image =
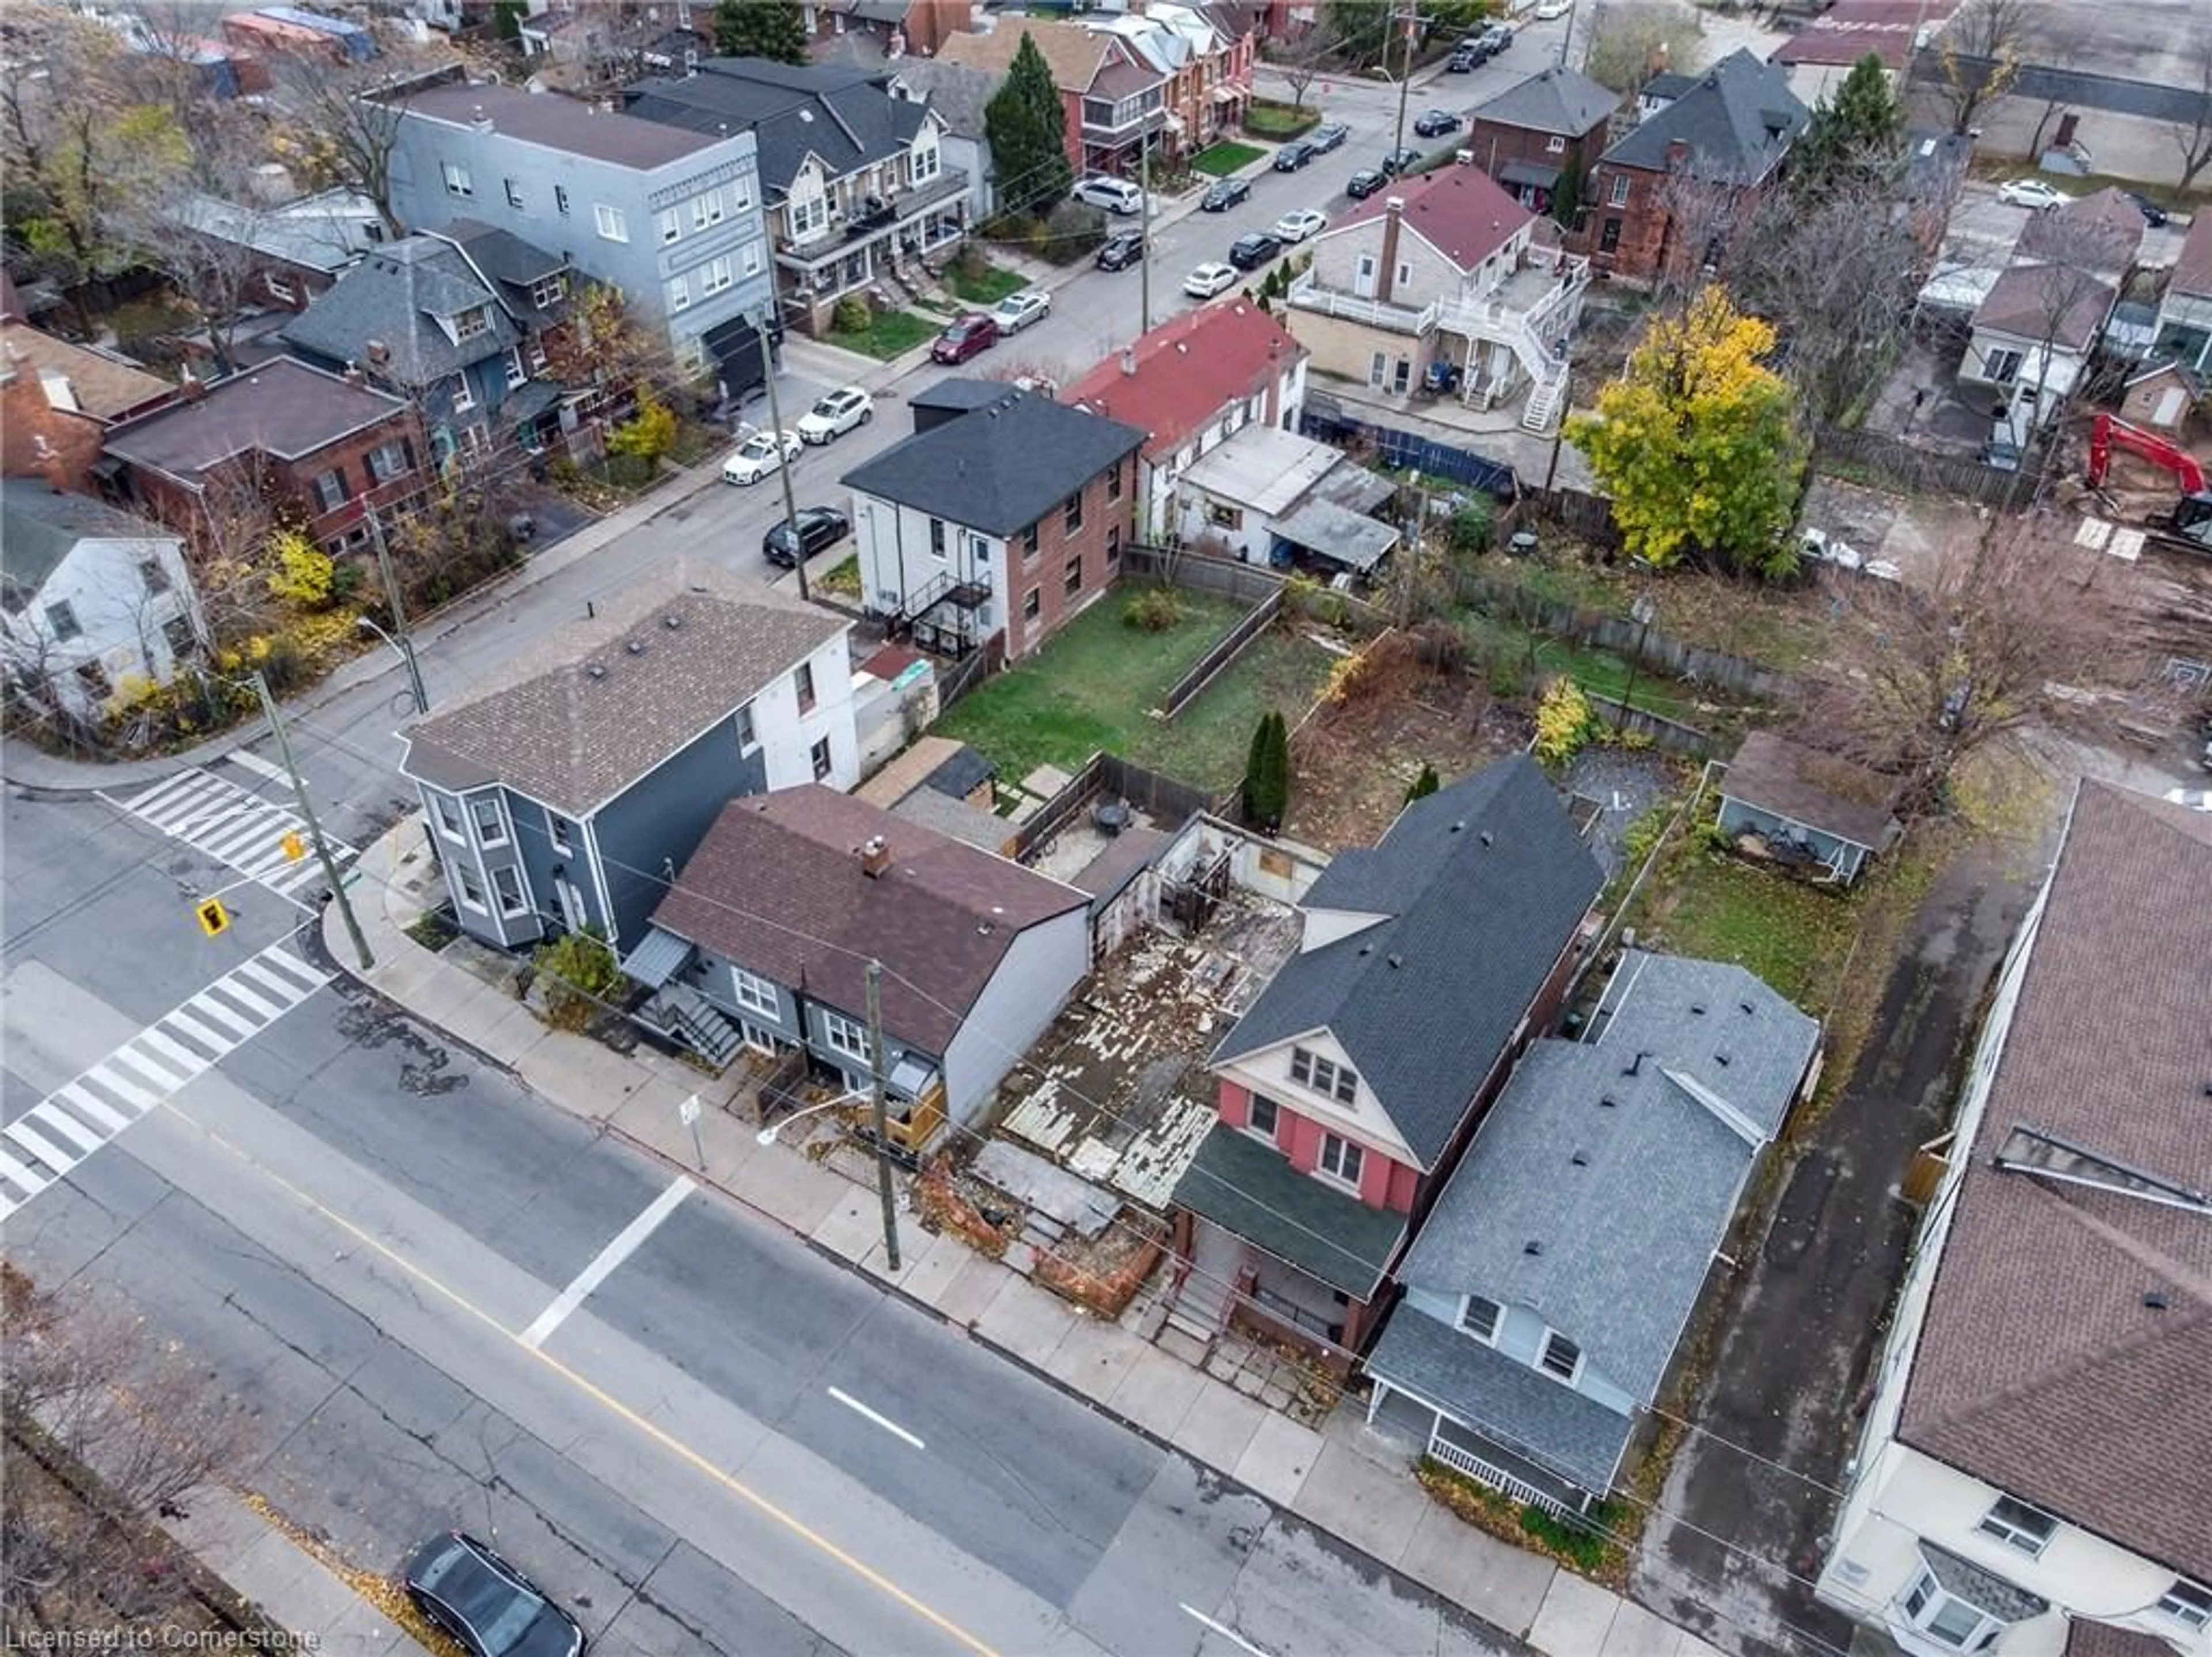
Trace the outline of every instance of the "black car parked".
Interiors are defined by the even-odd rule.
[[[1237,269],[1248,271],[1255,270],[1281,253],[1283,244],[1276,236],[1264,233],[1255,233],[1240,238],[1231,247],[1228,261]]]
[[[1094,260],[1097,268],[1104,271],[1120,271],[1137,263],[1142,255],[1144,242],[1143,234],[1139,231],[1124,230],[1109,236],[1097,250]]]
[[[1251,188],[1249,180],[1240,178],[1230,177],[1218,180],[1206,192],[1200,204],[1201,210],[1211,212],[1224,211],[1229,208],[1249,198]]]
[[[1389,182],[1389,175],[1379,170],[1363,169],[1352,175],[1346,186],[1346,194],[1352,199],[1364,199],[1381,189]]]
[[[1387,177],[1396,177],[1419,165],[1424,157],[1424,151],[1409,146],[1395,150],[1384,158],[1381,169]]]
[[[1425,112],[1413,123],[1413,131],[1419,137],[1439,137],[1458,131],[1462,124],[1461,117],[1452,112],[1433,108]]]
[[[2138,210],[2148,227],[2154,228],[2162,227],[2169,223],[2169,214],[2162,205],[2139,192],[2129,191],[2124,192],[2127,199]]]
[[[799,547],[807,559],[845,538],[850,532],[850,521],[837,509],[824,506],[800,507],[796,515]],[[763,552],[769,563],[786,568],[794,567],[799,557],[794,552],[792,524],[788,521],[776,522],[763,539]]]
[[[550,1603],[529,1579],[482,1542],[455,1531],[432,1539],[418,1550],[405,1568],[403,1582],[407,1594],[430,1623],[451,1636],[473,1657],[580,1657],[585,1642],[581,1629],[568,1613]]]
[[[1349,135],[1349,128],[1341,124],[1326,123],[1315,128],[1304,140],[1310,153],[1316,155],[1331,152],[1341,145]]]
[[[1277,172],[1290,173],[1301,169],[1307,164],[1315,152],[1305,140],[1294,140],[1283,145],[1276,151],[1272,162],[1272,169]]]

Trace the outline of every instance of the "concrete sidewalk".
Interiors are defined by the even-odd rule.
[[[257,1605],[271,1621],[300,1637],[301,1648],[327,1657],[397,1657],[422,1650],[419,1643],[341,1575],[238,1495],[210,1488],[191,1495],[187,1516],[165,1521],[170,1535],[237,1593]]]
[[[888,1269],[876,1191],[784,1143],[761,1146],[750,1111],[726,1108],[750,1092],[744,1078],[708,1081],[697,1069],[643,1048],[626,1057],[594,1041],[552,1031],[504,990],[416,944],[404,929],[440,899],[437,869],[417,817],[410,816],[365,850],[349,892],[376,964],[362,972],[332,905],[324,912],[324,942],[338,966],[452,1038],[514,1071],[535,1092],[767,1215],[1116,1419],[1183,1452],[1550,1657],[1718,1657],[1712,1646],[1606,1589],[1468,1526],[1430,1498],[1410,1476],[1403,1449],[1368,1430],[1358,1410],[1340,1407],[1319,1431],[1296,1422],[1171,1355],[1136,1331],[1144,1297],[1118,1322],[1105,1322],[950,1236],[903,1226],[901,1270]],[[694,1093],[704,1101],[696,1143],[678,1108]]]

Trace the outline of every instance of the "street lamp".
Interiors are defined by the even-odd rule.
[[[869,1097],[866,1092],[848,1091],[829,1100],[805,1107],[794,1112],[775,1124],[763,1128],[756,1136],[757,1142],[763,1146],[774,1144],[783,1128],[802,1119]]]
[[[404,637],[396,637],[365,614],[357,618],[357,629],[374,635],[399,655],[407,670],[411,696],[417,715],[427,715],[430,706],[411,639]]]

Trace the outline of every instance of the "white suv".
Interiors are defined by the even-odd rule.
[[[1090,175],[1080,180],[1073,190],[1073,198],[1120,215],[1133,215],[1140,211],[1144,204],[1143,194],[1136,185],[1127,180],[1104,175]]]

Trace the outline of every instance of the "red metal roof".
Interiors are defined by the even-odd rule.
[[[1065,402],[1146,430],[1146,456],[1172,450],[1203,427],[1224,405],[1252,394],[1285,370],[1302,350],[1293,337],[1267,314],[1241,300],[1231,304],[1201,307],[1165,322],[1136,341],[1129,352],[1134,372],[1127,372],[1121,356],[1106,358],[1062,393]]]
[[[1956,0],[1841,0],[1815,19],[1771,55],[1769,62],[1849,66],[1870,52],[1877,54],[1887,69],[1901,70],[1909,55],[1916,25],[1935,30],[1955,10]]]
[[[1472,271],[1500,248],[1534,217],[1478,167],[1453,165],[1411,183],[1401,192],[1393,185],[1370,197],[1335,227],[1333,231],[1382,218],[1391,199],[1403,199],[1405,224],[1450,258],[1463,271]]]

